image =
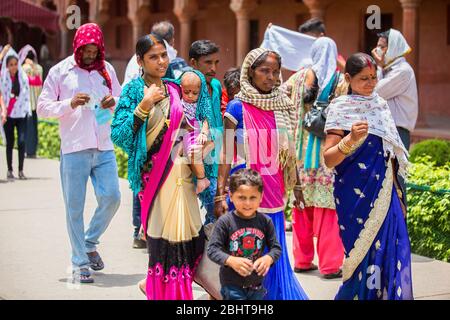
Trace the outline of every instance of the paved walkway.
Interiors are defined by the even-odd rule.
[[[68,236],[66,230],[64,205],[61,193],[58,161],[43,159],[25,159],[25,172],[29,179],[24,181],[5,182],[5,148],[0,148],[0,299],[145,299],[137,287],[137,282],[146,275],[147,255],[145,250],[132,249],[132,231],[131,218],[132,198],[126,180],[120,180],[122,199],[120,208],[103,238],[99,250],[105,262],[106,268],[101,272],[95,272],[95,284],[78,286],[72,285],[67,281],[70,276],[70,253]],[[413,279],[416,299],[450,299],[450,264],[418,256],[413,256]],[[322,280],[317,272],[307,275],[297,275],[303,287],[311,299],[333,299],[340,284],[339,280]],[[85,221],[89,221],[96,206],[92,186],[89,185],[86,203]],[[195,299],[206,299],[205,293],[200,287],[194,286]],[[288,232],[288,244],[292,242],[291,234]],[[16,151],[13,156],[17,159]]]

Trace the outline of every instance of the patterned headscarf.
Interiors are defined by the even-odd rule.
[[[261,109],[270,111],[281,110],[288,110],[292,108],[292,103],[288,96],[281,92],[277,86],[273,88],[272,92],[267,94],[262,94],[250,83],[249,74],[250,68],[259,57],[270,50],[262,48],[258,48],[249,52],[244,60],[241,71],[240,81],[241,89],[239,93],[235,97],[242,101],[249,103]]]
[[[29,83],[28,78],[22,67],[22,65],[18,62],[18,79],[20,86],[20,92],[19,96],[18,96],[11,114],[11,118],[21,118],[27,115],[31,114],[30,102]],[[4,101],[6,107],[8,106],[11,98],[11,92],[13,84],[9,70],[7,64],[8,57],[13,56],[19,61],[19,57],[14,49],[10,48],[7,52],[4,57],[1,65],[0,76],[0,91]]]
[[[295,145],[296,113],[295,108],[290,98],[283,92],[279,88],[279,84],[273,88],[272,92],[265,94],[259,93],[257,89],[250,83],[249,76],[249,71],[251,67],[259,57],[270,50],[262,48],[258,48],[249,52],[244,60],[242,67],[240,81],[241,91],[234,97],[242,101],[253,105],[258,108],[268,111],[273,111],[275,116],[278,133],[279,157],[280,164],[283,169],[286,189],[292,189],[296,182],[296,164]]]
[[[390,157],[396,157],[399,163],[399,174],[406,179],[408,164],[408,153],[401,140],[389,107],[385,100],[375,93],[370,96],[350,95],[341,96],[333,100],[329,106],[325,128],[325,132],[334,129],[351,131],[352,126],[356,121],[367,120],[369,127],[368,132],[383,139],[383,150],[386,157],[389,152]]]
[[[106,69],[105,64],[105,54],[104,41],[102,32],[100,28],[97,24],[93,23],[88,23],[79,27],[75,35],[73,42],[74,57],[76,62],[79,67],[88,71],[97,70],[100,74],[105,80],[108,88],[112,93],[112,81]],[[82,48],[89,44],[93,44],[97,46],[98,50],[98,54],[96,60],[92,64],[87,66],[83,64],[82,57]]]
[[[19,58],[19,62],[21,66],[24,62],[29,52],[32,52],[34,55],[34,59],[32,60],[36,63],[38,62],[37,59],[38,58],[37,54],[35,50],[31,45],[27,44],[27,45],[21,48],[18,54]]]

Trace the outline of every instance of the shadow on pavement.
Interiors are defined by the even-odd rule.
[[[95,282],[91,284],[83,284],[83,286],[90,286],[106,288],[119,287],[126,287],[135,285],[137,290],[137,283],[145,278],[145,274],[129,274],[125,275],[121,274],[106,274],[97,272],[93,272],[93,278]],[[71,281],[67,278],[57,280],[60,282],[65,283]]]

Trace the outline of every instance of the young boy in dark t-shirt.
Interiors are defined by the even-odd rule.
[[[210,259],[221,266],[220,271],[221,293],[224,300],[262,300],[267,292],[263,286],[263,280],[271,265],[277,261],[281,254],[281,248],[275,234],[275,229],[271,218],[262,213],[257,212],[262,199],[263,186],[261,177],[258,172],[250,169],[242,169],[230,176],[230,197],[236,209],[220,217],[217,221],[207,249],[207,253]],[[266,246],[268,250],[267,254],[263,254]]]

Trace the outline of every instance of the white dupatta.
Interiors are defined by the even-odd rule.
[[[31,114],[30,96],[29,87],[29,81],[27,76],[19,62],[19,56],[11,47],[5,55],[3,59],[0,74],[0,86],[1,92],[6,109],[9,104],[11,98],[12,82],[10,73],[7,67],[7,63],[6,62],[9,56],[14,56],[18,61],[18,77],[20,85],[20,93],[16,101],[13,109],[10,115],[11,118],[23,118]]]
[[[399,174],[404,178],[406,178],[408,163],[408,153],[401,140],[387,102],[377,94],[375,93],[370,96],[350,95],[341,96],[333,100],[329,106],[325,128],[326,132],[330,130],[340,130],[351,131],[352,124],[358,121],[367,120],[369,127],[368,132],[383,139],[383,148],[385,157],[389,154],[391,158],[397,158],[399,165]]]

